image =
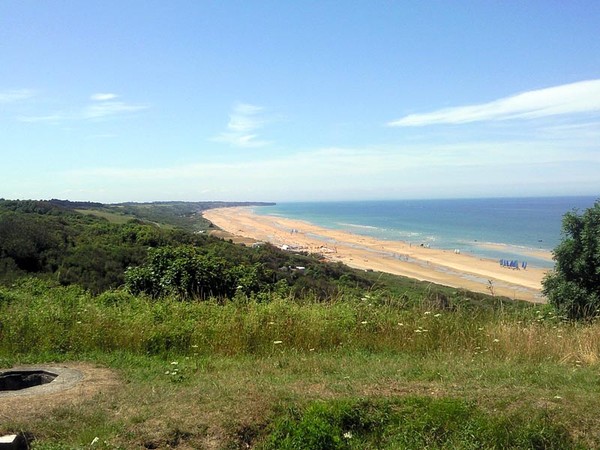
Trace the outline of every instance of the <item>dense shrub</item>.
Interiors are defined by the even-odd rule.
[[[562,314],[572,319],[579,319],[599,315],[600,309],[600,201],[597,201],[593,207],[586,210],[582,215],[572,212],[565,214],[562,225],[563,240],[554,251],[554,258],[556,262],[555,270],[547,275],[543,282],[543,292],[549,300]]]
[[[166,247],[150,250],[147,263],[143,266],[130,268],[126,271],[125,278],[126,286],[134,294],[144,293],[156,297],[165,296],[173,294],[183,298],[194,298],[205,299],[211,297],[230,298],[239,290],[246,294],[259,291],[261,287],[259,273],[263,267],[259,264],[251,265],[236,265],[220,257],[206,254],[201,250],[192,246],[180,246],[176,247]]]

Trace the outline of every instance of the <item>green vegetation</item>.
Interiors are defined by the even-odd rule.
[[[525,422],[519,414],[498,418],[463,400],[414,397],[405,397],[400,399],[374,401],[370,400],[337,400],[325,402],[314,402],[301,411],[294,409],[276,422],[264,445],[264,449],[304,449],[308,450],[329,449],[391,449],[460,448],[478,449],[487,448],[520,449],[531,448],[560,449],[573,447],[573,442],[563,427],[553,423],[540,412]]]
[[[212,208],[236,206],[269,205],[271,203],[225,202],[155,202],[151,203],[126,203],[110,205],[97,205],[87,209],[88,213],[106,217],[109,220],[118,222],[120,217],[133,218],[164,227],[180,229],[191,232],[204,231],[210,227],[210,223],[201,216],[202,211]]]
[[[178,228],[131,219],[125,223],[116,223],[94,214],[83,214],[76,211],[84,205],[77,203],[68,209],[63,206],[64,202],[8,201],[0,199],[0,281],[11,282],[25,275],[34,275],[42,278],[55,280],[64,285],[76,284],[97,293],[122,286],[125,282],[125,273],[128,268],[134,268],[129,273],[128,284],[134,291],[161,294],[175,290],[192,298],[197,293],[202,297],[204,293],[189,291],[183,286],[188,277],[194,278],[192,263],[203,259],[219,268],[220,274],[213,274],[211,280],[224,286],[209,285],[202,287],[206,294],[228,296],[238,287],[237,281],[243,283],[247,291],[289,289],[300,296],[315,291],[323,298],[337,293],[340,283],[371,286],[373,281],[341,265],[329,266],[312,257],[287,253],[270,246],[253,249],[241,247],[201,234],[194,234]],[[171,264],[167,273],[161,273],[159,283],[169,280],[165,286],[150,286],[153,280],[146,275],[159,264]],[[190,289],[200,289],[190,278]],[[219,279],[226,271],[228,280]],[[305,271],[296,270],[298,266],[305,267]],[[101,207],[93,203],[94,211]]]
[[[578,319],[598,316],[600,311],[600,200],[592,207],[587,209],[582,215],[572,212],[565,214],[562,226],[563,240],[554,251],[554,258],[556,262],[555,270],[543,280],[544,293],[552,304],[565,316],[572,319]]]
[[[118,224],[124,224],[132,220],[132,217],[121,213],[112,212],[101,209],[74,209],[75,212],[80,213],[85,215],[89,215],[99,217],[107,220],[108,222]]]
[[[53,361],[88,361],[117,369],[122,381],[118,388],[72,404],[57,406],[52,414],[3,421],[0,431],[27,430],[35,434],[40,448],[84,448],[97,436],[106,448],[164,448],[170,447],[193,448],[236,448],[248,445],[259,448],[304,448],[293,444],[299,440],[333,442],[320,448],[395,448],[402,443],[417,449],[424,441],[431,448],[549,448],[594,447],[600,444],[598,361],[600,353],[600,325],[561,321],[549,307],[495,308],[480,309],[465,302],[448,309],[428,301],[400,306],[372,291],[359,298],[349,293],[327,302],[306,298],[302,302],[273,292],[270,298],[253,299],[240,294],[229,301],[180,301],[176,296],[156,299],[119,290],[94,295],[75,286],[52,286],[49,282],[30,279],[0,290],[2,329],[0,360],[5,365]]]
[[[166,448],[360,449],[367,448],[596,448],[600,446],[600,384],[600,323],[566,321],[550,306],[533,305],[321,262],[310,255],[283,252],[267,245],[256,248],[239,246],[163,223],[155,224],[137,218],[126,222],[80,213],[74,209],[103,211],[104,205],[0,201],[0,209],[0,357],[0,367],[32,363],[56,363],[108,368],[115,372],[111,384],[63,403],[58,395],[43,409],[20,401],[21,414],[1,409],[0,433],[24,431],[35,436],[35,450]]]
[[[57,206],[50,202],[18,201],[0,201],[0,279],[9,282],[25,275],[34,275],[54,279],[63,285],[78,284],[97,293],[123,284],[125,268],[139,264],[144,260],[147,248],[177,243],[192,242],[195,236],[180,232],[167,232],[153,225],[134,220],[118,225],[96,217],[82,214]]]

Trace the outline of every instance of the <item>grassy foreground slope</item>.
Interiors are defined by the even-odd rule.
[[[337,298],[330,302],[297,301],[275,295],[267,302],[241,298],[226,302],[184,302],[171,298],[155,300],[115,290],[94,296],[76,287],[54,287],[35,279],[0,291],[0,312],[3,324],[0,345],[0,366],[7,367],[19,363],[85,361],[115,369],[121,383],[90,398],[15,417],[5,411],[0,432],[27,430],[35,435],[38,449],[86,448],[98,436],[95,448],[277,448],[547,448],[593,448],[600,445],[598,362],[600,325],[564,323],[547,310],[533,307],[512,311],[478,310],[465,305],[451,310],[437,308],[430,302],[401,307],[372,294]]]
[[[0,209],[0,347],[0,369],[22,364],[58,363],[87,369],[110,368],[113,382],[48,398],[25,398],[16,403],[0,397],[0,433],[23,431],[35,437],[34,448],[48,450],[83,448],[123,449],[198,448],[330,449],[335,448],[600,448],[599,390],[600,324],[566,322],[546,306],[530,305],[376,273],[357,272],[337,264],[325,264],[310,256],[286,254],[268,246],[252,249],[190,233],[173,225],[137,220],[122,223],[40,202],[5,202]],[[241,270],[261,266],[255,288],[201,301],[168,288],[157,295],[134,295],[122,286],[125,267],[146,265],[164,248],[182,248],[202,261],[209,256]],[[168,286],[179,273],[170,266],[156,282]],[[101,211],[101,206],[84,204],[76,207]],[[38,241],[23,240],[23,229]]]

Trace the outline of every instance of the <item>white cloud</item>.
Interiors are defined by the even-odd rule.
[[[124,102],[105,99],[105,100],[96,102],[89,105],[85,108],[82,115],[84,119],[93,119],[102,118],[136,112],[148,109],[149,105],[144,105],[128,104]]]
[[[600,186],[597,174],[600,169],[600,153],[594,148],[573,147],[570,143],[555,139],[531,140],[484,141],[443,144],[416,143],[391,146],[369,146],[358,148],[331,147],[300,151],[290,154],[282,152],[239,160],[216,154],[200,162],[186,164],[154,165],[147,161],[134,166],[123,166],[79,168],[56,174],[51,178],[71,188],[107,189],[106,195],[93,198],[102,201],[123,201],[134,197],[140,200],[175,199],[283,200],[394,198],[425,198],[510,195],[564,195],[597,192]]]
[[[268,145],[269,141],[261,140],[256,132],[262,128],[268,123],[263,114],[264,108],[255,105],[243,103],[235,105],[232,112],[227,126],[227,130],[212,139],[213,141],[226,143],[233,146],[251,148],[262,147]]]
[[[17,89],[19,90],[14,90],[0,91],[0,103],[7,103],[14,102],[31,98],[35,95],[34,91],[29,89]]]
[[[23,115],[16,117],[16,120],[27,123],[56,123],[68,121],[73,121],[97,119],[130,114],[148,109],[150,105],[140,104],[130,104],[116,99],[120,96],[113,93],[95,93],[90,96],[90,102],[85,106],[74,109],[73,108],[52,112],[48,114],[30,115]],[[0,92],[0,103],[5,102],[28,98],[34,95],[32,91],[25,90]]]
[[[499,99],[488,103],[440,109],[429,113],[417,114],[410,114],[400,119],[388,123],[389,126],[398,127],[424,126],[438,124],[458,124],[474,122],[516,119],[528,119],[560,115],[593,112],[600,112],[600,79],[596,79],[557,86],[549,88],[530,91]]]
[[[224,132],[212,139],[213,141],[226,143],[230,145],[238,147],[251,148],[256,148],[263,147],[269,144],[269,141],[261,140],[257,139],[257,134],[251,134],[228,133]]]
[[[486,179],[500,167],[506,167],[509,172],[514,165],[512,161],[519,160],[519,165],[541,167],[549,165],[559,165],[567,162],[600,165],[600,155],[593,151],[577,150],[566,151],[563,144],[547,142],[542,145],[535,142],[524,141],[511,143],[497,142],[444,145],[418,145],[393,148],[343,148],[333,147],[282,155],[262,160],[219,162],[207,162],[168,167],[138,168],[105,167],[69,172],[69,176],[96,177],[106,180],[129,180],[133,182],[165,180],[191,180],[213,180],[217,185],[230,184],[248,187],[253,183],[272,184],[275,190],[278,186],[312,184],[326,190],[341,185],[357,186],[357,180],[374,180],[379,177],[393,184],[403,184],[417,182],[428,182],[426,174],[433,170],[446,172],[449,180],[453,171],[466,169],[481,171],[481,177]]]
[[[246,104],[239,104],[234,107],[234,111],[230,116],[230,120],[228,124],[228,129],[234,132],[238,132],[243,133],[252,131],[262,127],[264,124],[264,120],[260,118],[259,114],[263,111],[263,108],[254,105]]]
[[[555,139],[569,140],[575,143],[579,146],[593,146],[597,147],[597,143],[600,142],[600,121],[589,121],[591,122],[567,123],[568,124],[549,125],[538,130],[545,137]]]
[[[90,99],[94,101],[105,101],[117,99],[118,95],[111,93],[97,93],[91,95]]]

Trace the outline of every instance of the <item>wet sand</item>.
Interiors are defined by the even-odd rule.
[[[343,231],[327,229],[302,221],[288,219],[283,217],[256,215],[251,208],[238,207],[213,209],[204,212],[203,216],[215,225],[231,234],[269,243],[293,251],[304,251],[320,255],[330,261],[339,261],[357,269],[380,271],[467,290],[490,294],[490,280],[495,294],[534,302],[545,302],[541,292],[541,280],[547,270],[530,266],[525,270],[516,270],[503,267],[495,260],[486,259],[466,254],[457,254],[450,250],[446,250],[416,246],[405,242],[380,240]]]
[[[506,244],[488,243],[479,243],[478,246],[485,249],[496,250],[504,252],[512,252],[536,258],[550,262],[553,260],[552,256],[552,252],[547,250],[541,249],[530,249],[522,247],[515,246],[511,246]]]

